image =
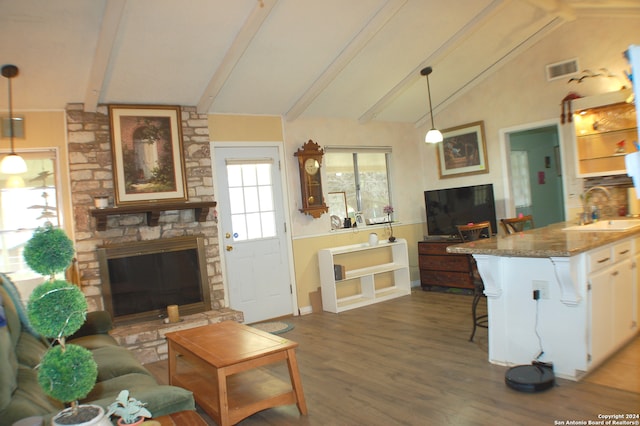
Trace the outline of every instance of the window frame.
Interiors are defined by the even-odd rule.
[[[347,212],[351,218],[355,221],[355,216],[360,214],[363,208],[362,203],[362,195],[360,170],[358,166],[358,154],[370,154],[375,153],[384,154],[387,184],[387,192],[388,196],[387,205],[393,205],[392,176],[391,158],[392,154],[392,146],[325,146],[325,162],[328,161],[327,154],[340,153],[348,153],[352,155],[352,161],[354,176],[354,181],[356,208],[357,210],[352,215]],[[325,173],[327,173],[328,165],[326,162]],[[331,192],[335,192],[336,188],[332,188]],[[328,177],[326,174],[326,178],[328,188]],[[365,214],[365,219],[372,219],[367,217]]]

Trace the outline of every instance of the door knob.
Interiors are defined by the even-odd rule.
[[[225,235],[225,238],[231,238],[231,234],[227,232]]]
[[[233,250],[233,246],[227,245],[226,247],[226,251],[231,251]]]

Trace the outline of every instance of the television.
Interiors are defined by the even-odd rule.
[[[454,237],[458,235],[456,225],[489,221],[493,234],[497,233],[496,215],[493,184],[483,184],[470,186],[424,191],[428,234],[432,236],[445,236]]]

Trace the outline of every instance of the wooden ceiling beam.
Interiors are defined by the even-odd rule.
[[[270,13],[278,0],[263,0],[258,2],[246,20],[243,25],[208,84],[197,105],[197,112],[201,114],[207,113],[233,70]]]
[[[286,121],[292,121],[299,117],[309,106],[328,86],[368,43],[405,4],[408,0],[388,0],[372,18],[348,44],[288,111],[285,115]]]
[[[95,112],[100,99],[100,95],[102,91],[105,77],[124,10],[126,4],[126,0],[111,0],[106,2],[95,53],[85,94],[84,105],[85,112]]]

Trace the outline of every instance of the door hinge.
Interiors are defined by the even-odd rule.
[[[284,233],[287,233],[287,225],[285,221],[284,226]]]
[[[290,286],[290,294],[293,294],[293,291],[291,283]]]

